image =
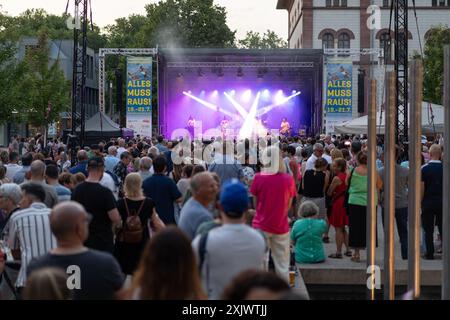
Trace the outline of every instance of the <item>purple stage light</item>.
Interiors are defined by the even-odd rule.
[[[212,98],[217,98],[219,93],[218,90],[214,90],[212,96],[214,97]]]
[[[276,95],[275,98],[275,103],[278,104],[282,104],[284,99],[285,99],[285,97],[282,90],[278,90]]]
[[[270,97],[270,91],[267,89],[265,89],[262,94],[263,98],[267,99],[268,98]]]
[[[245,102],[249,102],[252,96],[252,92],[251,90],[247,90],[243,93],[242,98],[242,100]]]

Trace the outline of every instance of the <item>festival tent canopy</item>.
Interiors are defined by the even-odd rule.
[[[442,105],[431,104],[427,102],[422,102],[422,126],[423,134],[433,134],[434,132],[441,133],[444,131],[444,109]],[[342,134],[367,134],[368,128],[368,115],[359,117],[335,126],[335,133]],[[376,116],[377,128],[377,134],[384,134],[385,130],[385,112],[378,111]],[[430,105],[434,116],[434,126],[433,126],[430,108]],[[380,119],[380,112],[381,114],[381,122]]]

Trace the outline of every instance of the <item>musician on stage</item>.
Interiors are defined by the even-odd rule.
[[[190,134],[193,139],[194,136],[195,120],[192,116],[189,116],[189,117],[186,128]]]
[[[226,131],[229,127],[229,120],[224,116],[222,121],[220,122],[220,126],[222,134],[225,135]]]
[[[290,123],[288,122],[286,118],[283,118],[280,127],[280,134],[285,135],[285,136],[290,135],[291,129]]]

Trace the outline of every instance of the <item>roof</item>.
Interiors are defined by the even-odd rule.
[[[292,0],[278,0],[277,3],[276,9],[284,9],[289,10],[291,5]]]

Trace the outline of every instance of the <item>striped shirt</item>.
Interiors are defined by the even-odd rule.
[[[9,224],[9,232],[8,241],[9,247],[13,250],[21,249],[21,266],[16,283],[16,287],[24,287],[26,281],[27,267],[30,261],[47,253],[51,250],[56,247],[56,240],[51,231],[49,219],[50,211],[43,203],[33,203],[29,208],[16,212],[11,218]]]

